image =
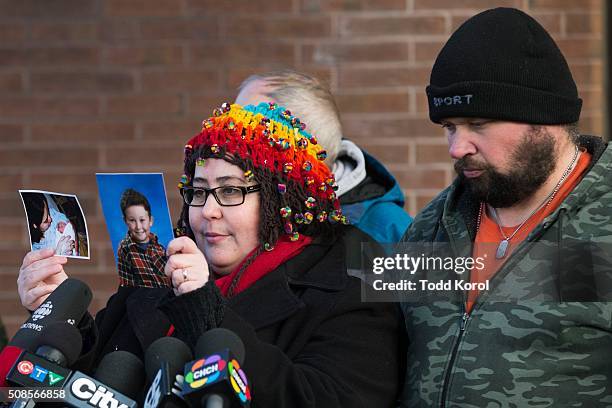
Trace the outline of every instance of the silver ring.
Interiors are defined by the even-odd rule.
[[[182,273],[184,280],[184,282],[188,280],[187,275],[187,271],[186,269],[182,269]]]

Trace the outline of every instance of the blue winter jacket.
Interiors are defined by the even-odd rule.
[[[383,164],[362,149],[366,163],[367,179],[340,198],[343,212],[352,224],[368,234],[381,243],[394,243],[399,241],[413,220],[404,209],[404,195],[399,185]],[[384,193],[372,194],[372,189],[367,189],[367,184],[376,184],[384,187]]]

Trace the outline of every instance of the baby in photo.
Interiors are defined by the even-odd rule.
[[[77,243],[76,234],[74,228],[72,224],[65,214],[54,209],[50,206],[52,220],[53,220],[51,227],[54,228],[54,233],[56,242],[60,242],[62,238],[67,237],[64,241],[71,242],[75,244]],[[77,251],[73,244],[72,250],[66,255],[77,255]]]

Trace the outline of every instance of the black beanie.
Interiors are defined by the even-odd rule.
[[[534,124],[565,124],[577,122],[579,118],[582,102],[577,93],[577,88],[565,59],[555,42],[540,24],[522,11],[510,8],[496,8],[481,13],[469,19],[454,32],[437,57],[431,73],[430,84],[426,89],[429,105],[429,116],[432,121],[438,123],[444,118],[459,117],[477,117]]]

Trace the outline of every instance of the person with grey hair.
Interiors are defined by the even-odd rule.
[[[256,105],[261,102],[274,102],[289,109],[291,113],[301,118],[310,132],[317,135],[318,142],[327,152],[326,164],[331,168],[336,178],[338,188],[337,193],[344,213],[351,223],[370,235],[378,242],[397,242],[413,220],[404,209],[404,195],[397,181],[381,163],[351,141],[343,138],[339,114],[335,101],[329,89],[322,81],[306,74],[290,70],[282,70],[253,75],[244,80],[240,86],[235,102],[240,105]]]

